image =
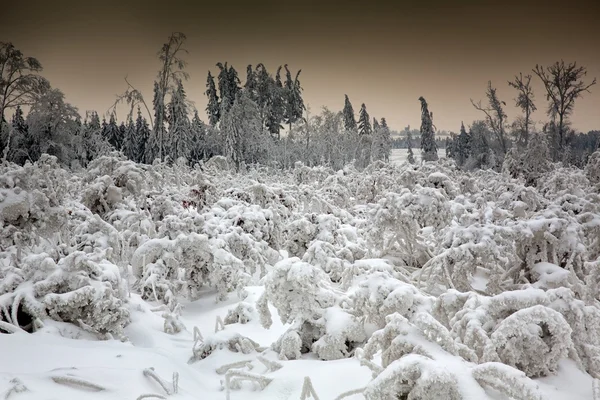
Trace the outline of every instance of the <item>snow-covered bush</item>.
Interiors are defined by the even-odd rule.
[[[58,321],[74,323],[84,329],[103,336],[114,334],[119,336],[123,335],[123,328],[129,321],[129,313],[124,304],[126,291],[117,266],[105,260],[101,251],[91,254],[78,251],[67,255],[57,261],[45,253],[27,256],[20,267],[4,269],[2,279],[5,283],[0,288],[0,308],[3,312],[2,319],[16,326],[28,325],[35,320],[43,321],[47,316]],[[19,320],[19,315],[25,316],[25,321]]]
[[[333,287],[327,275],[324,271],[297,258],[289,258],[276,264],[271,272],[265,277],[265,290],[259,300],[258,309],[261,314],[261,322],[267,329],[270,325],[271,318],[266,302],[271,303],[277,310],[282,323],[289,323],[296,334],[289,332],[282,339],[275,343],[274,349],[287,357],[311,351],[315,352],[320,359],[336,359],[350,356],[357,343],[364,341],[366,337],[363,329],[355,317],[340,307],[341,297]],[[289,344],[301,344],[301,348],[291,349]],[[297,334],[301,338],[300,343],[294,339]]]

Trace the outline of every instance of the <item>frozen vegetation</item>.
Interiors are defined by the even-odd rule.
[[[600,152],[594,153],[584,169],[555,167],[536,176],[535,185],[525,186],[526,178],[489,170],[461,171],[451,159],[412,164],[397,160],[404,156],[392,153],[392,163],[374,162],[361,171],[349,165],[337,171],[324,167],[308,167],[298,163],[290,170],[254,166],[240,171],[222,156],[197,166],[133,163],[117,153],[98,158],[76,172],[61,168],[54,156],[43,155],[33,164],[4,163],[0,170],[0,398],[7,399],[317,399],[420,400],[473,399],[598,399],[600,369]]]

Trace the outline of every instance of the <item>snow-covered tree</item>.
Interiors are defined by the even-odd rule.
[[[347,131],[353,132],[358,131],[357,123],[355,119],[354,110],[350,101],[348,95],[345,95],[345,99],[343,111],[344,122],[344,126]]]
[[[178,81],[176,90],[173,94],[169,106],[168,123],[169,121],[168,142],[168,153],[172,161],[182,158],[189,160],[192,142],[192,135],[190,123],[187,110],[186,97],[182,82]]]
[[[208,116],[209,122],[211,126],[215,126],[218,122],[220,118],[220,110],[219,99],[214,79],[214,78],[209,70],[206,85],[207,89],[205,93],[208,99],[206,110]]]
[[[435,141],[434,130],[432,119],[432,113],[429,112],[426,100],[422,96],[418,99],[421,103],[421,126],[420,130],[421,138],[421,159],[424,161],[434,161],[438,160],[437,150],[437,146]]]

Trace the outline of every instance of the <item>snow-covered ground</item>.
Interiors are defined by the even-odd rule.
[[[537,189],[492,172],[462,173],[446,160],[408,168],[399,161],[406,151],[395,151],[392,165],[336,172],[321,168],[299,167],[290,172],[254,170],[239,174],[227,170],[223,158],[207,164],[203,172],[182,166],[142,166],[114,157],[104,157],[77,174],[60,169],[52,158],[44,158],[34,166],[0,166],[0,398],[14,400],[136,399],[299,400],[308,381],[320,399],[389,400],[394,398],[500,400],[593,400],[594,377],[600,375],[600,290],[600,206],[596,166],[583,171],[560,169],[539,178]]]

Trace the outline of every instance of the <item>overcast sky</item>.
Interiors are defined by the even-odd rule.
[[[206,121],[204,94],[207,70],[217,71],[215,64],[220,61],[234,65],[243,79],[248,64],[264,63],[273,74],[278,65],[288,63],[293,72],[301,67],[305,101],[315,114],[323,105],[338,111],[343,107],[344,94],[348,94],[356,112],[364,101],[371,116],[386,117],[391,127],[401,131],[407,124],[417,129],[420,123],[419,95],[429,102],[437,129],[458,131],[462,119],[467,125],[483,116],[471,107],[470,99],[483,99],[487,81],[491,80],[502,100],[509,104],[507,112],[512,121],[519,113],[513,108],[515,93],[506,82],[520,72],[529,73],[536,64],[547,65],[558,60],[575,61],[588,68],[588,80],[600,76],[600,7],[589,1],[455,1],[396,2],[307,0],[299,1],[169,1],[107,0],[99,2],[81,1],[30,1],[1,5],[0,41],[11,41],[26,54],[37,57],[44,66],[44,74],[82,113],[94,109],[103,114],[114,101],[116,94],[125,91],[125,75],[152,100],[152,84],[160,65],[155,55],[172,31],[181,31],[187,35],[189,80],[184,87]],[[600,129],[600,84],[576,103],[573,127],[579,130]],[[546,100],[541,86],[535,77],[538,110],[533,117],[539,121],[545,120]]]

